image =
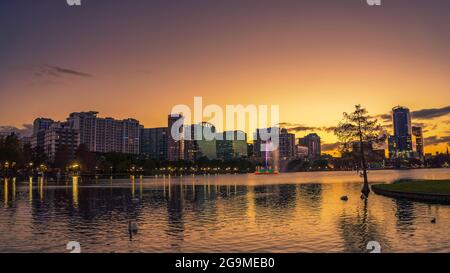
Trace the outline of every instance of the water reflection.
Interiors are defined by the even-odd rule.
[[[413,234],[415,229],[414,225],[414,221],[416,217],[415,215],[414,208],[414,203],[410,201],[401,199],[392,201],[395,202],[395,206],[396,210],[395,215],[397,217],[396,224],[398,230],[408,235],[412,235]]]
[[[339,221],[339,224],[345,244],[344,245],[346,252],[359,252],[366,249],[367,245],[370,241],[375,241],[380,243],[386,251],[390,248],[390,244],[383,233],[384,231],[378,220],[375,216],[369,213],[368,204],[369,200],[366,199],[362,201],[362,206],[357,209],[356,213],[347,214],[343,213]]]
[[[32,204],[33,198],[33,177],[29,177],[29,193],[28,191],[29,199],[29,203]]]
[[[43,201],[44,197],[44,179],[43,177],[39,177],[38,180],[38,185],[39,191],[40,201]]]
[[[78,208],[79,201],[78,188],[78,182],[79,178],[78,176],[74,176],[73,178],[72,176],[72,198],[73,206],[74,208]]]
[[[8,189],[8,178],[5,178],[4,183],[4,205],[6,209],[8,206],[8,200],[9,196]]]
[[[68,180],[51,182],[43,178],[20,181],[5,179],[0,210],[0,228],[6,232],[0,233],[0,251],[66,251],[62,247],[69,238],[82,242],[84,251],[90,252],[111,251],[121,252],[138,251],[186,252],[205,251],[231,252],[254,251],[322,252],[326,251],[365,252],[367,242],[374,240],[380,242],[384,251],[450,251],[450,207],[409,202],[372,195],[367,203],[359,199],[360,183],[342,175],[342,182],[324,182],[320,175],[307,180],[300,174],[286,176],[280,175],[270,183],[264,177],[259,183],[254,176],[212,176],[173,178],[169,176],[156,179],[148,179],[141,176],[127,179],[95,179],[91,181],[85,178],[73,177]],[[127,231],[128,220],[136,221],[139,226],[139,232],[130,243]],[[424,220],[431,215],[439,219],[438,224],[431,226]],[[414,245],[405,245],[405,237],[414,236]],[[339,197],[344,194],[349,196],[349,202],[342,202]]]

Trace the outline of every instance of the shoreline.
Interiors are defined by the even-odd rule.
[[[450,180],[404,180],[396,183],[386,184],[376,184],[371,186],[372,190],[375,194],[398,199],[407,199],[413,201],[417,201],[431,203],[446,204],[450,204],[450,193],[448,190],[450,184]]]

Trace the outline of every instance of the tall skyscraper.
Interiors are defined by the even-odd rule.
[[[417,126],[413,126],[412,128],[413,142],[414,143],[413,145],[417,154],[417,156],[421,159],[423,158],[424,154],[424,144],[423,133],[422,128]]]
[[[167,160],[167,155],[168,127],[162,127],[160,128],[142,128],[140,137],[141,145],[140,153],[148,156],[153,159],[160,161]]]
[[[305,138],[300,138],[298,144],[301,146],[307,147],[308,149],[308,157],[313,159],[315,158],[319,158],[321,155],[321,140],[319,136],[315,133],[311,133],[304,137]]]
[[[176,161],[184,159],[184,125],[183,127],[184,117],[180,114],[170,114],[168,117],[168,135],[167,146],[168,152],[167,156],[169,161]],[[172,128],[177,129],[173,126],[178,126],[178,130],[176,132],[177,136],[172,136]]]
[[[109,152],[115,152],[129,154],[139,154],[140,144],[140,126],[139,121],[132,119],[117,120],[112,118],[101,118],[97,117],[98,112],[92,111],[88,112],[83,112],[71,113],[68,118],[67,121],[70,127],[78,131],[79,144],[84,144],[89,151],[106,153]]]
[[[393,120],[394,134],[396,142],[397,154],[402,154],[408,156],[413,151],[412,138],[411,116],[409,108],[399,106],[394,108],[393,109]]]
[[[97,116],[98,112],[91,111],[89,112],[79,112],[70,114],[67,120],[71,127],[77,130],[79,134],[78,135],[80,144],[86,145],[86,148],[90,151],[97,152],[96,145],[96,128]]]

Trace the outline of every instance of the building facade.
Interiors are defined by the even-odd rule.
[[[68,123],[56,122],[44,131],[44,151],[50,161],[59,163],[62,166],[69,163],[75,159],[77,150],[79,145],[78,131],[70,127]]]
[[[315,133],[310,133],[312,134],[309,134],[303,138],[299,138],[298,141],[299,146],[307,147],[308,149],[308,158],[315,159],[315,158],[319,158],[321,155],[321,140],[319,136]]]
[[[168,124],[167,147],[167,157],[169,161],[176,161],[183,160],[185,152],[184,149],[184,127],[183,123],[185,118],[180,114],[170,114],[168,117]],[[172,136],[172,129],[179,129],[176,132],[177,136]]]
[[[290,160],[294,158],[295,158],[295,134],[288,133],[287,129],[284,128],[280,130],[279,137],[279,158],[282,160]]]
[[[129,154],[139,154],[140,150],[140,126],[139,121],[132,119],[117,120],[112,118],[101,118],[97,117],[98,112],[91,111],[89,112],[83,112],[71,113],[67,121],[70,127],[78,131],[78,143],[86,146],[89,151],[105,153],[113,152]]]
[[[38,147],[42,148],[44,147],[45,135],[45,131],[49,129],[51,125],[55,123],[55,121],[51,119],[47,118],[38,118],[34,120],[33,125],[33,133],[31,139],[31,146],[34,148]]]
[[[159,128],[141,128],[141,133],[140,138],[141,144],[140,153],[146,155],[155,160],[162,161],[168,160],[167,155],[168,127],[161,127]]]
[[[393,117],[394,139],[390,141],[395,141],[395,150],[392,151],[392,155],[395,157],[409,157],[413,151],[412,136],[411,117],[410,110],[405,107],[398,106],[398,107],[393,108],[392,113],[393,111],[392,119]]]
[[[412,128],[413,144],[414,149],[415,147],[415,152],[418,158],[423,159],[424,155],[424,143],[423,132],[422,128],[417,126],[413,126]]]

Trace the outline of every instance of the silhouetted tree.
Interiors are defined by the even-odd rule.
[[[88,173],[92,172],[95,168],[97,162],[96,155],[94,152],[89,151],[87,146],[84,144],[80,144],[77,149],[75,157],[78,162],[81,166],[83,172],[87,172]]]
[[[333,131],[340,141],[342,152],[348,152],[355,142],[359,144],[360,151],[359,155],[364,179],[364,183],[361,193],[367,198],[370,192],[370,189],[368,184],[367,169],[367,163],[364,148],[365,144],[368,143],[373,144],[382,142],[385,140],[385,136],[382,130],[382,126],[378,124],[377,120],[369,116],[367,110],[360,105],[356,105],[355,110],[351,113],[343,113],[343,119]]]
[[[65,145],[60,145],[55,152],[55,156],[54,160],[53,167],[60,169],[63,171],[65,170],[65,169],[71,162],[73,154],[71,154],[70,149]]]

